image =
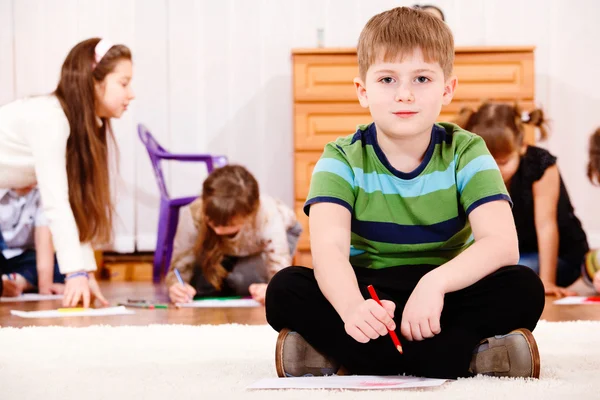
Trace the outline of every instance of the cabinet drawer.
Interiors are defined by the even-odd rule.
[[[310,185],[310,181],[314,167],[321,156],[322,152],[297,152],[295,155],[295,196],[296,200],[304,202],[308,195]]]
[[[357,97],[353,82],[353,80],[358,74],[357,55],[294,55],[293,61],[294,85],[294,100],[299,101],[357,101]]]
[[[341,137],[355,133],[357,125],[371,123],[372,119],[368,110],[363,108],[357,103],[300,103],[295,105],[295,151],[309,150],[322,152],[325,145]],[[454,122],[461,108],[467,106],[476,109],[481,103],[477,101],[465,101],[457,100],[443,108],[437,120],[441,122]],[[533,143],[533,128],[526,126],[526,143]],[[533,102],[528,101],[519,103],[524,110],[532,110],[534,106]]]
[[[457,56],[454,67],[454,72],[458,79],[458,85],[455,95],[455,100],[472,100],[479,101],[487,99],[502,100],[533,100],[534,86],[534,57],[532,52],[507,52],[499,54],[485,53],[470,53]]]
[[[455,95],[455,100],[473,100],[478,101],[486,99],[503,100],[533,100],[534,86],[534,54],[530,51],[521,52],[517,51],[496,53],[490,52],[461,52],[457,49],[454,66],[454,73],[458,78],[458,85]],[[296,101],[357,101],[353,80],[358,74],[357,57],[353,55],[318,55],[294,55],[294,97]]]
[[[334,141],[338,138],[350,135],[356,131],[357,125],[370,123],[372,119],[368,109],[362,108],[357,101],[353,103],[300,103],[295,105],[295,150],[313,150],[322,151],[325,145],[329,142]]]
[[[296,201],[295,206],[295,211],[297,218],[303,229],[302,235],[300,236],[298,244],[298,250],[306,250],[310,249],[309,229],[309,225],[308,216],[306,216],[303,210],[304,201]]]

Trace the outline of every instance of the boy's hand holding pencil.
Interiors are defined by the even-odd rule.
[[[394,330],[395,329],[390,329],[388,328],[389,333],[393,343],[399,353],[403,354],[403,349],[397,336]],[[376,301],[377,303],[383,307],[383,305],[378,296],[373,286],[369,284],[368,289],[369,293],[372,299]],[[395,305],[393,302],[394,308],[395,310]],[[392,312],[392,316],[393,318],[393,314]]]
[[[396,325],[393,319],[395,308],[395,303],[385,300],[379,302],[372,298],[364,301],[352,309],[346,314],[345,323],[345,329],[348,334],[360,343],[366,343],[372,339],[376,339],[387,334],[396,329]]]

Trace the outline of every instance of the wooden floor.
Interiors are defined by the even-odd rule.
[[[61,307],[60,301],[45,301],[41,302],[0,303],[0,327],[49,326],[53,325],[75,327],[82,327],[101,324],[114,326],[160,324],[189,324],[193,325],[208,324],[227,324],[231,323],[248,324],[266,324],[264,307],[252,308],[177,309],[171,306],[167,309],[135,309],[136,314],[104,317],[73,317],[42,319],[27,319],[10,315],[10,309],[31,311],[53,309]],[[150,302],[168,303],[167,291],[164,285],[157,285],[147,282],[114,282],[102,281],[101,286],[104,294],[113,305],[132,299],[143,299]],[[553,298],[547,297],[542,319],[551,321],[590,320],[600,321],[600,305],[557,306],[552,304]]]

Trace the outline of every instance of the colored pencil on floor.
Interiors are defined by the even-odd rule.
[[[169,305],[165,304],[160,304],[140,303],[133,303],[130,302],[126,303],[120,303],[117,305],[122,306],[135,308],[156,309],[167,309]]]

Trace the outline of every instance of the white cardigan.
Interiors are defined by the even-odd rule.
[[[76,271],[95,271],[96,265],[93,250],[89,243],[80,243],[78,229],[69,201],[66,161],[66,145],[70,132],[69,123],[57,98],[51,95],[18,100],[0,107],[0,188],[16,188],[25,187],[37,183],[41,196],[43,208],[49,223],[61,273],[65,274]]]

